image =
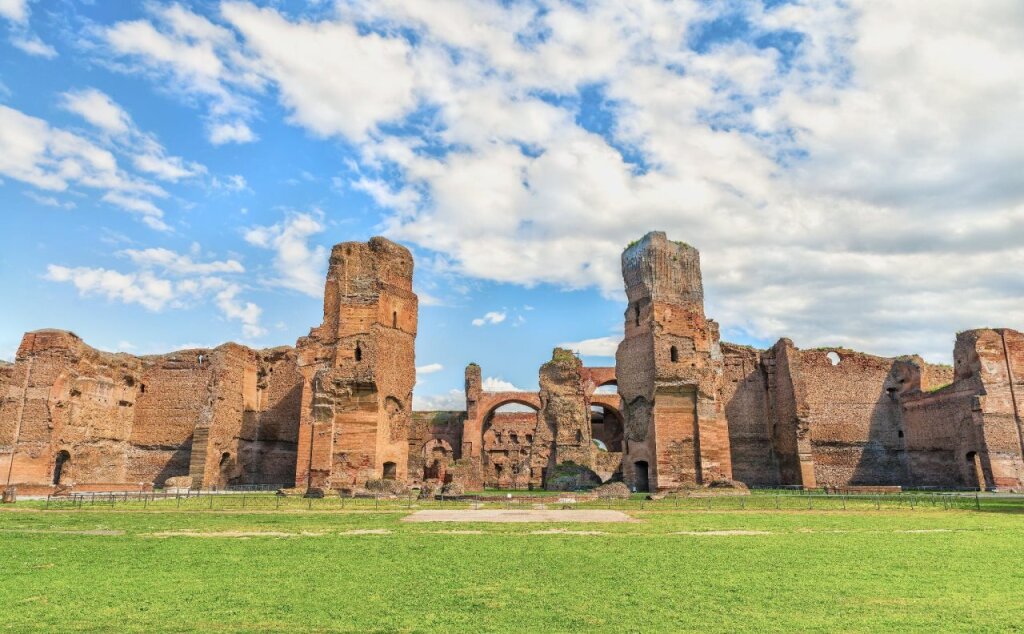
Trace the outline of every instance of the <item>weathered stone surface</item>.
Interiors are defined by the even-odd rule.
[[[699,254],[691,245],[669,241],[663,232],[652,232],[627,248],[621,257],[628,304],[625,314],[625,336],[616,353],[616,375],[625,410],[626,442],[623,469],[627,484],[642,490],[674,487],[684,483],[732,475],[728,428],[720,396],[724,368],[717,323],[705,318]]]
[[[378,236],[366,243],[350,242],[337,245],[332,249],[324,297],[324,322],[297,343],[298,365],[303,378],[296,485],[306,483],[308,487],[335,488],[355,486],[375,477],[405,481],[408,477],[412,392],[415,381],[414,347],[417,325],[417,296],[412,292],[413,259],[408,249]]]
[[[137,488],[140,482],[163,485],[168,478],[189,477],[198,487],[261,482],[268,475],[294,473],[295,435],[285,430],[272,439],[258,435],[246,439],[242,429],[246,420],[257,427],[266,415],[297,419],[299,405],[265,397],[254,380],[258,368],[281,354],[277,351],[255,351],[236,344],[143,357],[98,352],[67,331],[45,330],[25,334],[15,365],[9,366],[0,408],[0,471],[14,483],[95,485],[101,483],[117,489]],[[247,442],[257,454],[270,439],[279,447],[281,468],[266,462],[255,462],[247,474],[237,468],[239,451]]]
[[[600,499],[630,499],[631,493],[629,488],[624,482],[612,482],[601,485],[593,490]]]
[[[409,435],[409,455],[408,468],[410,482],[443,483],[453,478],[452,466],[460,456],[462,434],[466,416],[464,411],[439,411],[419,412],[413,411],[411,418],[411,425]]]
[[[541,409],[540,415],[546,427],[554,430],[554,451],[552,456],[555,464],[570,462],[591,469],[594,463],[594,447],[592,443],[590,403],[583,380],[582,363],[571,351],[555,347],[550,361],[541,366],[539,374]]]

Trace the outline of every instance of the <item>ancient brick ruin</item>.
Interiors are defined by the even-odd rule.
[[[407,479],[408,443],[415,372],[414,348],[417,324],[417,298],[412,289],[413,259],[409,250],[383,238],[373,238],[367,243],[342,243],[333,248],[325,287],[323,324],[298,341],[296,348],[299,372],[302,376],[295,485],[321,489],[355,486],[373,478]]]
[[[617,351],[615,367],[585,367],[571,351],[559,349],[538,369],[539,392],[484,392],[481,367],[470,363],[465,373],[465,411],[413,412],[417,299],[412,290],[413,260],[408,249],[382,238],[339,244],[332,251],[325,290],[323,323],[294,346],[255,350],[236,344],[143,357],[97,351],[68,331],[42,330],[25,334],[14,364],[0,363],[0,479],[26,493],[163,486],[170,478],[186,478],[196,487],[255,485],[295,486],[310,491],[357,489],[373,478],[411,482],[461,482],[467,489],[541,487],[570,468],[596,482],[621,478],[638,490],[663,490],[732,478],[753,486],[845,487],[859,485],[1001,489],[1024,489],[1024,450],[1020,399],[1024,397],[1024,334],[1008,329],[971,330],[957,335],[953,367],[925,363],[920,357],[883,358],[840,348],[801,350],[786,338],[765,351],[719,341],[719,325],[705,316],[698,251],[654,231],[627,248],[621,258],[627,298],[624,338]]]

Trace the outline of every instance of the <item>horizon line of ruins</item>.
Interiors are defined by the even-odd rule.
[[[766,350],[720,341],[718,324],[705,316],[699,251],[654,231],[626,247],[621,259],[627,300],[624,335],[612,367],[587,367],[570,351],[557,348],[539,370],[539,391],[484,392],[479,365],[469,363],[465,372],[465,411],[414,411],[412,407],[419,302],[412,286],[414,262],[409,250],[382,237],[334,245],[325,284],[323,322],[291,346],[256,350],[236,343],[142,357],[94,350],[71,332],[48,329],[25,333],[13,364],[0,363],[0,474],[6,485],[28,493],[166,486],[172,478],[198,488],[271,485],[314,492],[358,490],[371,480],[395,480],[411,485],[456,482],[466,489],[544,487],[571,466],[588,486],[619,479],[638,491],[663,491],[731,479],[752,486],[852,487],[869,486],[1013,489],[1024,488],[1024,441],[1020,399],[1024,397],[1024,335],[1014,330],[985,328],[957,333],[953,367],[928,363],[918,356],[880,357],[841,348],[799,349],[785,337]]]

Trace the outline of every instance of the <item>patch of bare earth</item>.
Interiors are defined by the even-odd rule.
[[[107,530],[103,529],[81,530],[63,530],[41,529],[2,529],[0,532],[5,533],[49,534],[70,535],[103,536],[120,536],[125,535],[125,531],[121,530]]]
[[[424,510],[413,513],[403,518],[402,521],[411,522],[468,522],[505,523],[538,522],[550,523],[567,522],[587,523],[626,522],[635,521],[623,512],[608,510],[519,510],[480,509],[478,510]]]
[[[683,531],[672,533],[678,535],[703,536],[755,536],[768,535],[773,534],[768,531],[748,530],[711,530],[707,531]]]
[[[291,538],[289,537],[320,537],[325,533],[309,532],[294,533],[277,531],[223,531],[211,532],[189,531],[164,531],[160,532],[152,533],[151,536],[160,538],[181,537],[212,538],[241,538],[264,537]]]

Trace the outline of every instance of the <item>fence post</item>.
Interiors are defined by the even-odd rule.
[[[876,494],[876,510],[880,510],[880,495]]]
[[[777,492],[775,497],[776,499],[776,510],[779,510],[780,508],[780,496]]]
[[[846,510],[846,493],[842,494],[841,495],[842,506],[843,510]]]
[[[809,491],[807,496],[808,502],[808,510],[812,510],[812,498],[810,493]]]
[[[975,494],[976,510],[980,511],[980,498],[978,493]]]
[[[209,492],[209,509],[212,510],[213,506],[213,495],[212,491]]]
[[[379,510],[379,493],[375,493],[375,510]]]
[[[307,500],[307,510],[311,510],[312,502],[313,497],[308,497]]]
[[[242,508],[245,509],[246,503],[246,497],[244,492],[243,491],[242,498]]]

